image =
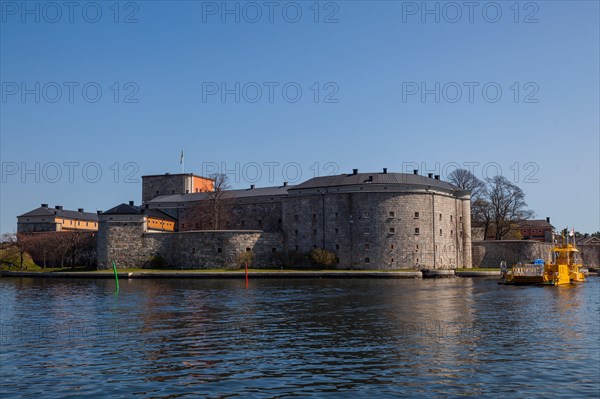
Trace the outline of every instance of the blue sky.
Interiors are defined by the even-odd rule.
[[[77,2],[71,11],[61,3],[2,1],[0,31],[1,114],[0,119],[2,172],[0,231],[16,231],[16,216],[44,203],[59,204],[71,209],[102,210],[128,200],[141,201],[141,175],[181,171],[179,156],[185,150],[185,171],[201,174],[217,169],[228,173],[233,187],[275,185],[353,169],[403,171],[415,168],[444,176],[458,165],[471,167],[479,178],[501,173],[524,189],[529,205],[539,218],[549,216],[556,227],[572,226],[585,232],[600,230],[599,197],[599,90],[599,5],[598,1],[476,2],[471,10],[461,2],[346,1],[332,2],[228,2],[172,1],[109,2]]]

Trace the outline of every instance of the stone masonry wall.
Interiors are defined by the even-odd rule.
[[[406,268],[449,269],[463,266],[463,247],[461,235],[462,201],[454,197],[429,193],[366,192],[362,193],[331,193],[319,195],[291,195],[283,200],[283,216],[284,235],[287,251],[305,253],[315,248],[322,248],[336,253],[339,259],[338,269],[393,269]],[[420,228],[417,235],[414,228]],[[414,213],[419,212],[418,218]]]
[[[165,260],[164,266],[168,268],[187,269],[220,268],[240,268],[240,255],[250,250],[254,255],[253,267],[270,267],[275,266],[276,254],[283,252],[282,235],[278,233],[268,233],[257,231],[202,231],[169,233],[165,232],[145,232],[143,222],[101,222],[98,236],[98,269],[112,269],[112,261],[116,262],[117,268],[142,268],[148,265],[153,257],[159,257]]]
[[[504,240],[500,241],[472,241],[473,253],[473,267],[490,268],[499,268],[502,261],[506,261],[509,266],[519,262],[530,262],[537,258],[540,258],[547,262],[551,261],[550,249],[554,246],[550,243],[543,243],[535,241],[525,240]]]
[[[241,200],[227,199],[221,200],[221,205],[218,230],[258,230],[270,232],[280,232],[282,229],[282,206],[280,197],[267,197],[263,197]],[[183,208],[179,210],[179,223],[180,231],[201,230],[213,229],[214,215],[213,205],[210,200],[202,201],[188,208]]]
[[[509,266],[518,262],[528,262],[539,257],[547,262],[552,261],[551,256],[551,251],[554,246],[552,243],[546,243],[529,240],[509,240],[495,241],[489,240],[487,241],[473,241],[473,263],[474,267],[486,267],[495,268],[499,267],[501,261],[506,261]],[[597,269],[600,265],[600,245],[581,245],[577,247],[580,252],[580,257],[584,266]]]

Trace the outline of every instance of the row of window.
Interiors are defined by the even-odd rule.
[[[371,217],[370,213],[368,212],[364,212],[363,211],[362,216],[363,219],[367,219]],[[393,211],[389,211],[388,213],[388,217],[391,218],[395,218],[397,213]],[[419,220],[420,216],[420,212],[414,212],[414,218]],[[294,221],[299,221],[299,215],[295,213],[294,217]],[[312,216],[312,220],[315,221],[317,220],[317,214],[313,214]],[[441,222],[443,219],[443,215],[441,212],[438,217]],[[336,219],[339,218],[339,214],[337,212],[333,215]],[[453,222],[453,215],[450,215],[450,222]],[[460,222],[462,222],[462,215],[460,218]]]
[[[391,226],[388,230],[389,235],[390,234],[395,234],[396,232],[396,228]],[[420,234],[420,228],[416,228],[415,227],[414,232],[415,236]],[[443,229],[439,229],[439,236],[443,236]],[[313,229],[313,235],[317,235],[318,232],[317,229]],[[298,236],[299,232],[298,230],[294,230],[294,236]],[[368,230],[363,233],[365,235],[370,235],[370,232]],[[335,233],[337,234],[339,233],[339,229],[335,227]],[[453,230],[450,230],[450,237],[453,237]],[[461,230],[460,235],[462,238],[462,232]]]

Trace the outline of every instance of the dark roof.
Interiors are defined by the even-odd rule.
[[[547,220],[543,219],[541,220],[526,220],[519,222],[519,228],[522,229],[553,229],[553,227]]]
[[[88,221],[98,221],[97,213],[83,212],[68,210],[51,208],[47,207],[40,207],[17,217],[23,217],[46,216],[53,217],[53,216],[71,219],[81,220]]]
[[[102,214],[141,214],[141,207],[124,203],[121,204],[116,206],[106,211],[102,212]]]
[[[233,199],[248,198],[266,196],[277,196],[286,195],[288,190],[294,188],[294,186],[287,186],[269,187],[228,190],[224,192],[222,198],[225,199]],[[206,192],[198,192],[200,193],[177,194],[160,196],[148,201],[149,203],[182,202],[191,202],[203,200],[209,198],[210,193]]]
[[[600,244],[600,238],[593,236],[589,236],[587,237],[580,238],[577,240],[577,244]]]
[[[161,219],[176,221],[175,218],[159,210],[155,209],[149,209],[139,206],[123,203],[101,213],[104,215],[121,215],[142,214],[147,215],[145,216]]]
[[[387,173],[377,172],[375,173],[368,173],[346,174],[317,177],[313,178],[293,187],[293,190],[308,189],[326,187],[357,185],[368,183],[371,184],[395,184],[418,185],[439,188],[454,191],[460,190],[459,188],[449,183],[437,179],[415,174],[395,173]]]

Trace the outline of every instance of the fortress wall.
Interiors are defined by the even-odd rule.
[[[547,262],[551,261],[551,256],[550,252],[553,247],[553,243],[544,243],[531,240],[513,240],[491,241],[472,241],[473,253],[473,267],[480,267],[499,268],[501,261],[506,261],[509,266],[519,262],[530,262],[537,258],[543,259]]]
[[[115,261],[118,268],[141,268],[152,256],[158,243],[154,242],[146,243],[143,237],[145,229],[144,222],[142,220],[129,222],[123,221],[118,222],[104,221],[99,222],[98,239],[98,269],[108,269],[112,268],[112,262]]]
[[[272,232],[282,231],[282,210],[281,199],[277,197],[265,197],[240,200],[222,200],[221,205],[218,229],[233,229],[258,230]],[[209,201],[202,201],[188,208],[183,208],[179,210],[179,223],[180,231],[201,230],[213,229],[214,213],[214,205]]]
[[[583,265],[589,268],[598,269],[600,268],[600,245],[596,244],[585,244],[583,245],[579,245],[578,248],[580,252],[583,263]]]
[[[342,269],[393,269],[406,268],[449,269],[463,266],[463,245],[460,233],[463,208],[461,200],[451,196],[421,192],[367,192],[363,193],[335,193],[308,195],[291,195],[283,201],[283,224],[287,251],[310,252],[314,247],[323,248],[336,253],[339,259],[338,267]],[[415,228],[419,228],[419,234],[415,234]],[[419,212],[419,216],[415,218],[415,212]]]
[[[275,254],[283,252],[282,235],[278,233],[268,233],[257,231],[205,231],[183,232],[146,232],[143,222],[101,222],[98,239],[98,269],[112,269],[112,261],[116,262],[117,268],[138,268],[149,267],[153,258],[159,257],[163,259],[164,267],[181,269],[240,268],[240,256],[249,248],[254,254],[254,262],[253,267],[273,267],[276,258]]]
[[[190,232],[168,233],[168,240],[157,248],[157,253],[165,260],[166,266],[179,269],[211,269],[215,268],[238,269],[243,265],[239,257],[249,250],[254,254],[254,260],[251,266],[256,268],[277,266],[274,264],[275,254],[283,252],[281,233],[267,233],[259,231],[194,231]],[[148,240],[160,239],[163,234],[159,233],[146,233],[143,239]]]
[[[506,261],[509,266],[518,262],[529,262],[536,258],[540,258],[548,262],[552,261],[550,252],[554,246],[552,243],[547,243],[530,240],[510,240],[494,241],[490,240],[488,241],[473,241],[473,261],[474,267],[488,267],[495,268],[499,267],[501,261]],[[589,268],[598,268],[600,265],[600,245],[579,245],[577,248],[583,265]]]

